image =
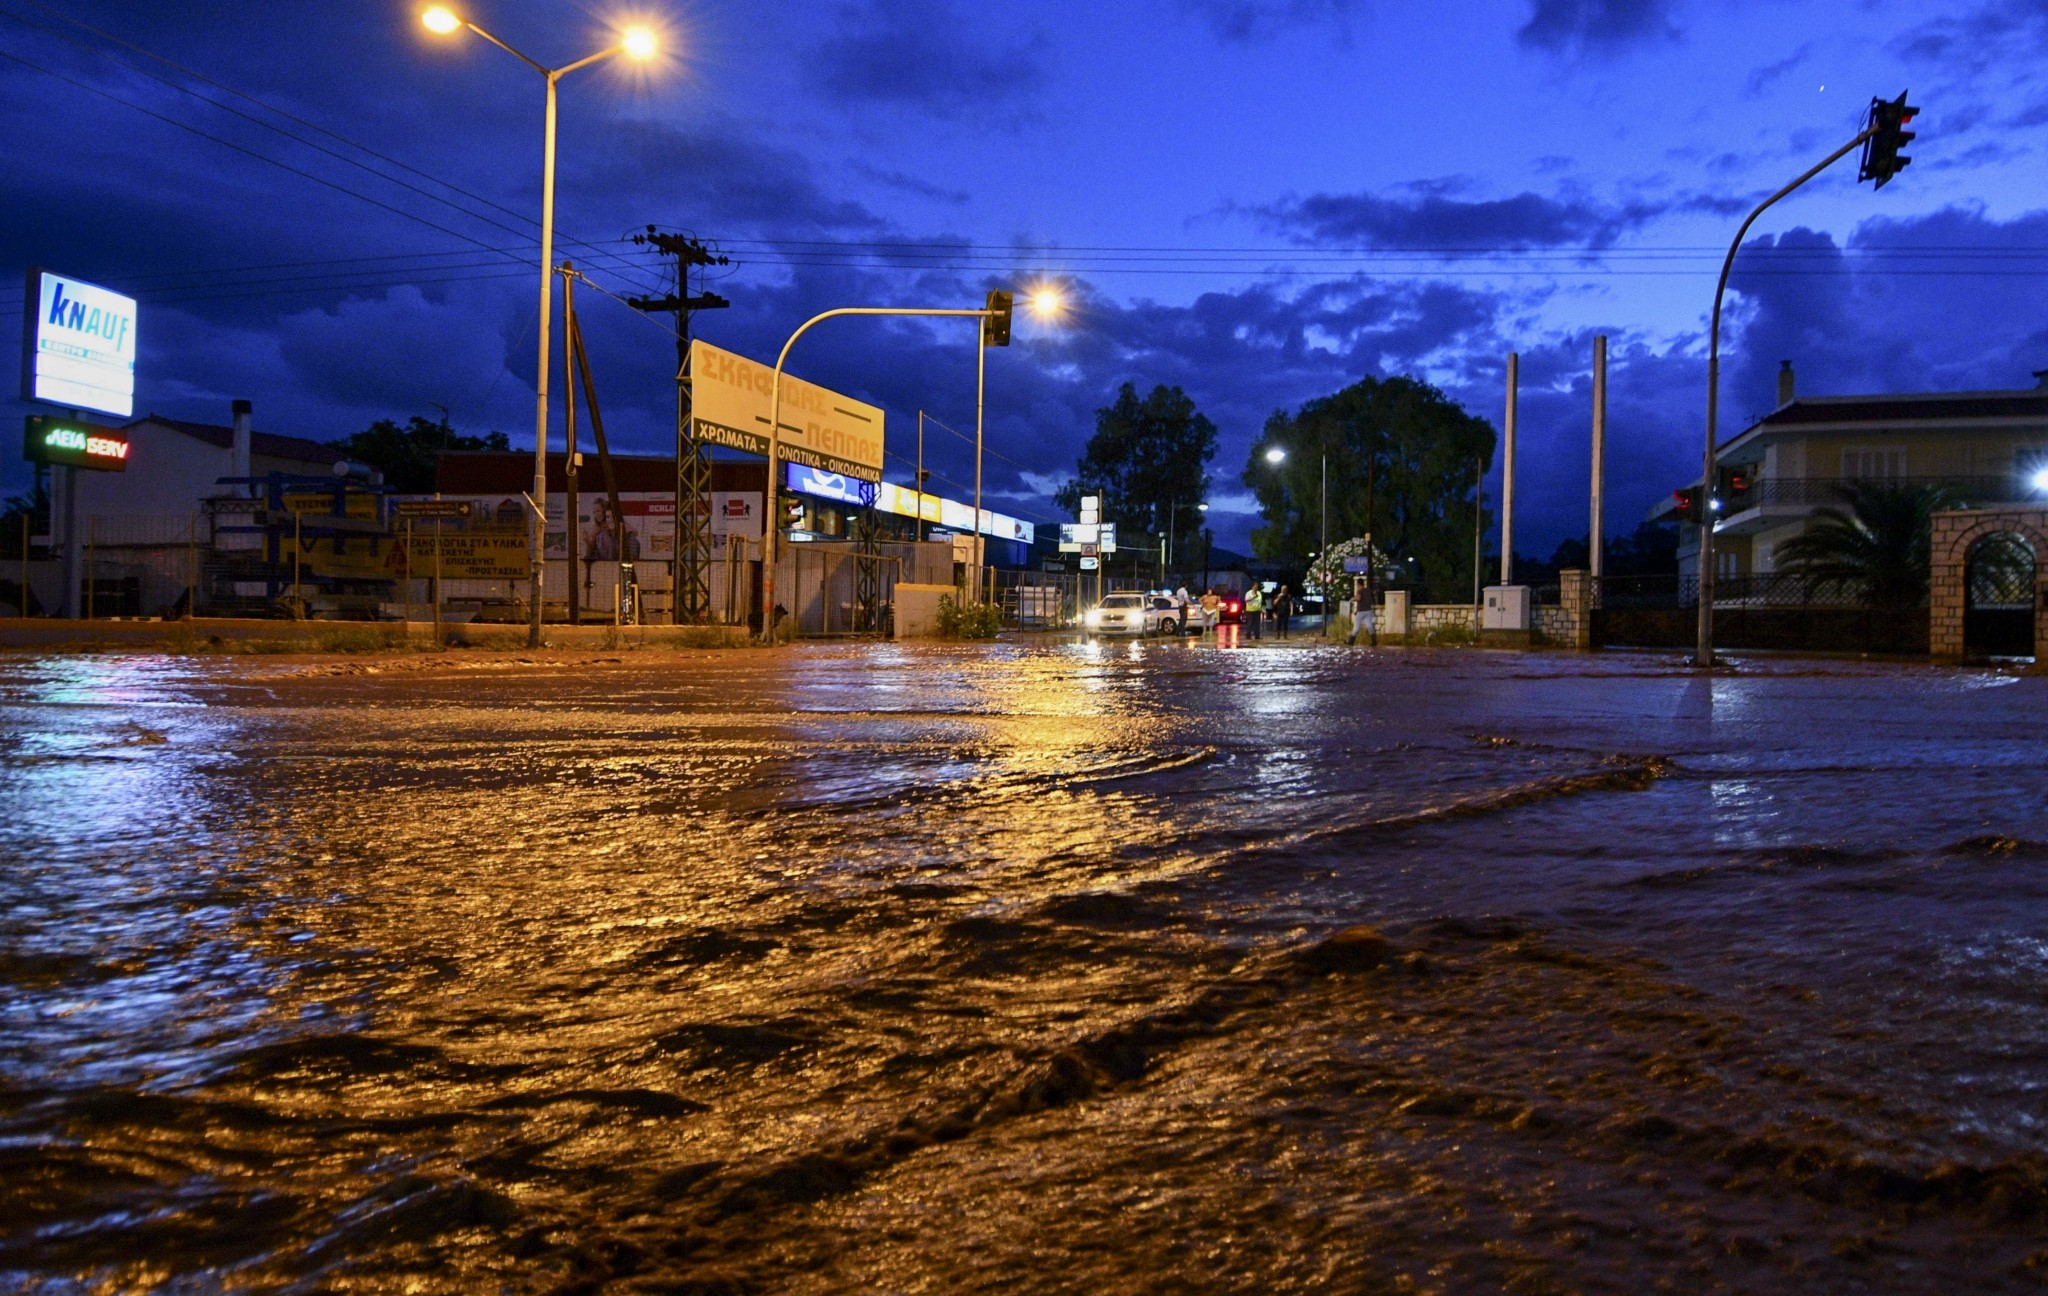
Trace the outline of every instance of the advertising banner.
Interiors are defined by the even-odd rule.
[[[883,459],[884,411],[792,376],[786,370],[782,377],[779,455],[790,462],[872,482],[880,479]],[[690,354],[693,417],[700,439],[762,456],[767,453],[774,368],[693,339]]]
[[[99,286],[32,267],[27,274],[22,399],[129,417],[133,413],[137,313],[135,300]]]
[[[790,490],[857,506],[865,506],[875,499],[879,484],[797,463],[788,463],[784,470],[785,484]]]
[[[424,578],[434,576],[438,541],[439,573],[443,579],[524,580],[530,576],[526,533],[495,528],[490,530],[415,531],[408,544],[407,536],[304,539],[299,556],[307,575],[348,580],[403,579],[409,575]],[[290,562],[294,541],[287,535],[279,548],[285,561]]]

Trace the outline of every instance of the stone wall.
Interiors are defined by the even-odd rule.
[[[2000,532],[2016,532],[2034,549],[2035,561],[2034,655],[2037,662],[2048,661],[2048,561],[2048,508],[2011,506],[2002,508],[1956,510],[1934,513],[1931,524],[1931,561],[1929,653],[1938,660],[1961,660],[1965,654],[1965,614],[1967,610],[1967,560],[1970,548],[1980,540]]]

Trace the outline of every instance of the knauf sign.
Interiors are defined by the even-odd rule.
[[[137,313],[135,300],[102,287],[32,267],[28,274],[24,336],[23,399],[125,417],[133,415]]]

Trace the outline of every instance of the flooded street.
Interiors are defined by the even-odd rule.
[[[2007,1292],[2048,1286],[2048,678],[1931,667],[1757,660],[1710,679],[1663,656],[1051,643],[978,646],[808,645],[773,651],[320,661],[11,656],[0,673],[0,1290],[923,1292]]]

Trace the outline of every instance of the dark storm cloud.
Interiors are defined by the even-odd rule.
[[[1997,0],[1992,3],[1945,15],[1907,32],[1897,43],[1898,52],[1909,60],[1978,73],[1999,64],[2048,52],[2048,0]]]
[[[841,10],[839,29],[818,46],[814,56],[823,86],[842,101],[907,106],[941,117],[973,117],[984,124],[1002,112],[1014,121],[1044,83],[1046,50],[1041,39],[992,42],[983,35],[988,26],[983,15],[954,0],[866,0]]]
[[[1466,201],[1430,191],[1414,197],[1388,197],[1372,194],[1316,194],[1257,209],[1253,213],[1268,226],[1308,244],[1440,249],[1518,249],[1565,246],[1603,246],[1660,210],[1647,207],[1612,208],[1585,199],[1558,199],[1527,192],[1507,198]]]
[[[1674,38],[1677,33],[1669,15],[1670,0],[1534,0],[1531,14],[1517,35],[1527,45],[1556,53],[1614,49],[1634,43]]]
[[[1206,22],[1220,40],[1233,43],[1254,44],[1270,40],[1288,29],[1333,21],[1343,23],[1357,8],[1356,0],[1181,0],[1182,8]]]
[[[2030,372],[2048,366],[2048,323],[2040,308],[2043,259],[2035,249],[2048,244],[2048,211],[1997,222],[1976,211],[1951,208],[1921,218],[1865,221],[1843,247],[1829,234],[1802,229],[1750,241],[1744,250],[1799,249],[1804,253],[1789,267],[1781,260],[1739,259],[1731,281],[1735,302],[1726,406],[1736,420],[1771,408],[1778,361],[1793,360],[1801,392],[1823,394],[2016,388],[2031,385]],[[1819,273],[1769,274],[1788,267]]]

